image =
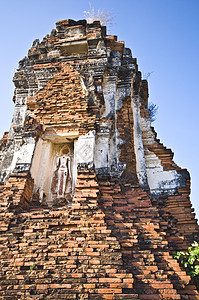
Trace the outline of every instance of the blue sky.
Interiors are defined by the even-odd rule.
[[[89,3],[93,4],[96,10],[100,9],[113,10],[114,17],[114,24],[110,30],[110,33],[118,36],[118,40],[124,40],[126,46],[131,48],[134,57],[137,57],[140,71],[144,74],[152,72],[148,80],[149,84],[150,101],[159,106],[157,118],[154,125],[160,139],[167,147],[175,152],[174,161],[183,168],[187,168],[191,174],[192,192],[191,199],[199,217],[198,189],[199,185],[199,160],[198,155],[199,141],[198,128],[199,102],[196,90],[199,85],[199,0],[107,0],[97,0],[93,1],[77,0],[73,1],[63,0],[17,0],[0,0],[1,4],[0,17],[1,38],[0,57],[1,66],[0,71],[0,136],[9,128],[14,106],[12,100],[14,87],[12,82],[12,78],[19,61],[26,55],[35,38],[41,39],[53,29],[56,21],[70,18],[76,20],[84,18],[83,10],[89,10]]]

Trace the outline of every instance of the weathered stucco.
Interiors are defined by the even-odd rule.
[[[148,183],[151,193],[154,197],[158,197],[162,194],[166,194],[171,195],[177,192],[177,189],[186,185],[184,178],[184,173],[180,174],[175,170],[164,170],[163,166],[161,161],[155,153],[149,150],[147,146],[156,143],[154,134],[151,129],[151,122],[150,118],[143,117],[141,118],[142,132],[143,132],[142,136],[142,140],[145,147],[144,156],[145,154],[145,163]]]

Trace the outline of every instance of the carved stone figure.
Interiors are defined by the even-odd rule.
[[[71,158],[68,154],[70,153],[68,148],[64,148],[62,151],[62,155],[58,156],[56,162],[56,169],[52,178],[51,191],[53,195],[53,203],[55,204],[59,204],[63,202],[63,203],[71,201],[72,191],[72,183],[71,162]]]

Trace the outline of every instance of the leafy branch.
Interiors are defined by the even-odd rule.
[[[190,277],[194,279],[194,281],[198,288],[199,288],[199,282],[198,278],[199,274],[199,245],[195,240],[190,247],[189,247],[187,252],[179,251],[174,253],[173,256],[174,258],[178,260],[179,263]]]

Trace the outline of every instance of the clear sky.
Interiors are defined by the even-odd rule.
[[[9,128],[14,106],[12,100],[14,87],[12,82],[12,78],[19,61],[26,55],[34,39],[39,38],[40,40],[54,28],[56,21],[70,18],[76,20],[85,18],[83,12],[89,9],[89,2],[97,9],[113,10],[114,17],[114,23],[109,32],[118,36],[118,40],[124,40],[126,47],[130,47],[134,57],[137,57],[140,71],[144,74],[153,72],[149,78],[149,85],[150,101],[159,106],[157,120],[153,123],[160,139],[167,147],[172,149],[175,153],[174,160],[180,166],[188,169],[191,175],[192,190],[191,199],[199,218],[199,205],[198,200],[199,178],[198,174],[199,170],[199,124],[199,101],[197,91],[199,84],[199,0],[97,0],[93,1],[77,0],[17,0],[0,0],[0,21],[1,35],[0,60],[1,64],[0,73],[0,136]]]

